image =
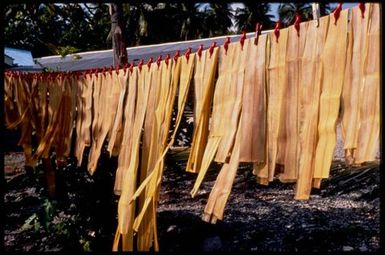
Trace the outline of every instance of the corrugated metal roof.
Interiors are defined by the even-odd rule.
[[[35,65],[31,52],[29,51],[18,49],[6,47],[4,49],[4,54],[12,58],[13,58],[13,63],[18,66],[33,66]]]
[[[108,67],[113,64],[112,50],[92,51],[75,54],[71,54],[64,57],[60,56],[50,56],[35,59],[37,63],[44,67],[59,71],[73,71],[97,68]],[[190,46],[193,52],[196,52],[201,44],[203,44],[203,49],[208,49],[215,40],[218,46],[223,45],[224,42],[227,36],[220,36],[220,37],[178,42],[174,42],[161,44],[133,47],[127,48],[128,58],[129,63],[133,60],[137,64],[140,59],[144,59],[145,64],[151,56],[155,61],[159,55],[166,56],[166,54],[174,55],[178,49],[183,55]],[[230,37],[232,42],[238,42],[241,35],[231,35]],[[255,36],[255,33],[248,33],[247,38]],[[263,34],[270,31],[262,31]],[[77,55],[81,59],[76,59]]]

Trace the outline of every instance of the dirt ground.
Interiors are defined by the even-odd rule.
[[[174,161],[172,157],[168,157],[164,174],[158,211],[158,232],[161,251],[280,251],[378,251],[380,243],[380,178],[378,165],[370,165],[362,169],[347,169],[340,160],[333,163],[330,178],[323,181],[320,190],[313,190],[310,201],[294,201],[294,185],[281,183],[276,181],[267,186],[257,185],[248,165],[239,168],[225,212],[224,219],[213,225],[200,220],[212,186],[220,168],[215,165],[210,169],[196,198],[191,198],[190,193],[196,175],[184,172],[184,163]],[[73,160],[69,161],[66,167],[57,169],[57,187],[58,197],[54,200],[48,199],[44,183],[45,177],[40,165],[32,171],[26,172],[24,168],[24,158],[22,153],[6,153],[5,158],[5,173],[6,183],[4,200],[5,206],[4,247],[6,251],[93,251],[110,252],[117,222],[116,210],[118,198],[112,192],[116,159],[108,159],[106,155],[102,154],[100,165],[94,176],[90,177],[84,168],[76,168]]]

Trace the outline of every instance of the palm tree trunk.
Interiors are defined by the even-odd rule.
[[[111,23],[112,46],[113,50],[113,65],[115,66],[119,65],[121,66],[127,63],[127,58],[126,43],[124,39],[123,30],[124,26],[122,6],[121,4],[112,3],[108,6],[110,7]]]

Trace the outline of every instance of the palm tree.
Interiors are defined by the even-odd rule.
[[[211,3],[205,7],[204,14],[205,12],[204,23],[204,32],[205,30],[204,36],[209,37],[218,36],[227,34],[232,25],[232,21],[233,15],[231,11],[230,5],[226,3]]]
[[[323,2],[319,3],[320,15],[321,16],[329,15],[332,11],[332,10],[329,3],[321,3]]]
[[[237,26],[238,34],[242,31],[255,31],[255,26],[257,22],[262,23],[264,29],[270,29],[274,27],[274,22],[272,21],[273,15],[269,14],[271,5],[268,3],[262,3],[247,1],[249,2],[244,2],[244,8],[237,8],[235,12],[235,25]]]
[[[204,17],[204,13],[199,11],[201,4],[184,2],[184,3],[180,4],[181,8],[179,15],[175,16],[176,20],[181,20],[182,24],[180,30],[180,39],[185,40],[200,38],[202,34],[204,29],[203,25]]]
[[[312,8],[310,3],[284,3],[279,5],[278,10],[280,20],[281,20],[283,25],[286,26],[292,25],[295,19],[295,16],[297,13],[301,15],[301,20],[303,21],[312,20],[313,18],[312,12]],[[322,3],[319,4],[320,10],[320,15],[322,16],[326,15],[330,13],[330,8],[329,4]]]

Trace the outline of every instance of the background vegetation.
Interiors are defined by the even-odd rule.
[[[30,4],[15,4],[9,5],[3,10],[5,26],[4,30],[5,46],[31,50],[34,57],[38,57],[56,54],[64,55],[81,51],[98,50],[111,48],[111,41],[110,34],[111,25],[108,5],[100,3],[70,3],[66,4],[44,3],[32,3]],[[231,3],[154,3],[150,4],[144,3],[123,4],[123,8],[125,24],[124,32],[128,46],[132,46],[157,43],[204,38],[246,31],[250,32],[254,31],[256,22],[262,22],[264,25],[263,29],[272,29],[274,25],[274,16],[270,14],[273,6],[269,3],[257,3],[250,0],[238,5],[234,11]],[[285,26],[291,25],[294,20],[294,16],[297,11],[301,13],[303,21],[312,19],[311,3],[284,3],[279,5],[278,12],[280,18]],[[331,10],[328,4],[321,4],[321,15],[329,14]]]

